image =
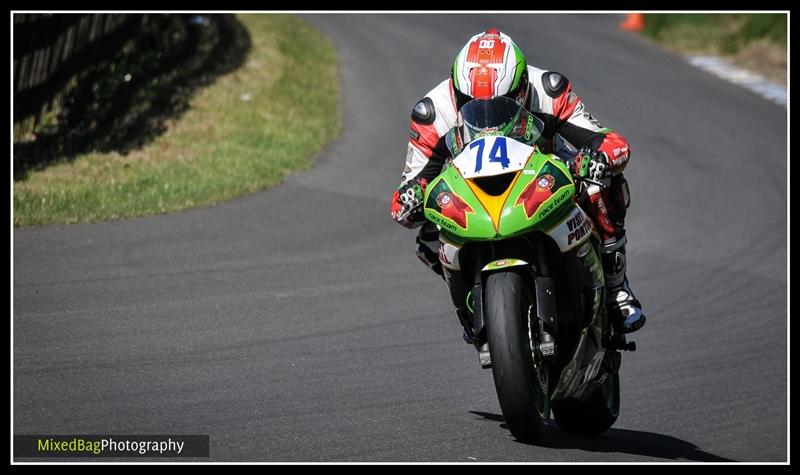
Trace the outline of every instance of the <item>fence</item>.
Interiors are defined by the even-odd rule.
[[[14,142],[26,139],[51,111],[58,110],[63,98],[73,84],[77,75],[99,58],[109,54],[124,46],[125,42],[134,36],[147,17],[146,15],[108,14],[13,14],[13,46]]]

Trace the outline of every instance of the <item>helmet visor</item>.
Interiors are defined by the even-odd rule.
[[[494,135],[501,135],[510,137],[531,145],[538,139],[543,129],[543,123],[529,113],[515,101],[503,96],[499,96],[491,99],[475,99],[464,105],[461,111],[463,121],[462,136],[465,144],[481,136]]]

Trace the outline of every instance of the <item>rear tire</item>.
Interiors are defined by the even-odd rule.
[[[486,326],[494,380],[500,406],[507,425],[514,436],[520,441],[531,442],[538,440],[544,435],[548,424],[550,411],[547,376],[547,372],[541,362],[541,355],[537,355],[535,363],[531,344],[528,320],[528,305],[533,303],[524,291],[522,277],[513,271],[492,273],[487,278],[484,296]],[[538,334],[538,327],[532,330],[534,335]],[[538,323],[534,316],[534,323]]]
[[[552,406],[553,415],[556,423],[560,428],[566,431],[584,435],[598,435],[609,429],[615,422],[618,416],[620,404],[619,393],[619,373],[611,373],[604,384],[598,388],[590,399],[584,402],[574,399],[569,399],[553,401]]]

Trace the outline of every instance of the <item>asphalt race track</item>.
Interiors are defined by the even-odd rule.
[[[15,434],[209,434],[213,461],[516,461],[539,462],[596,461],[787,461],[787,109],[684,63],[636,35],[617,30],[620,15],[317,15],[308,18],[335,42],[342,66],[344,133],[319,156],[314,170],[294,176],[277,188],[207,209],[109,223],[13,230],[13,427]],[[512,35],[535,66],[564,72],[596,118],[629,138],[634,155],[626,172],[634,199],[628,218],[629,277],[648,314],[648,324],[634,336],[640,350],[622,357],[622,413],[612,430],[597,438],[575,437],[554,427],[536,446],[517,443],[504,426],[489,370],[480,369],[475,350],[464,343],[443,281],[420,264],[414,254],[414,234],[391,221],[388,202],[403,169],[410,111],[417,99],[446,77],[455,54],[469,36],[493,25]]]

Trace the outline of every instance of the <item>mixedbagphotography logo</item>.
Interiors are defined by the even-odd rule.
[[[15,435],[14,440],[14,457],[189,457],[198,458],[209,457],[209,435],[203,435]]]

